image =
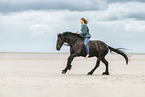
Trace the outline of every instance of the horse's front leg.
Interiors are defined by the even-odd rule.
[[[73,61],[74,57],[75,57],[79,54],[75,53],[73,54],[71,54],[68,58],[67,65],[65,69],[63,71],[62,69],[62,74],[65,74],[67,71],[68,70],[72,69],[71,68],[71,62]]]

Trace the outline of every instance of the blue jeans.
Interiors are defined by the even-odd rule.
[[[87,54],[89,54],[89,46],[88,46],[90,38],[84,38],[84,42]]]

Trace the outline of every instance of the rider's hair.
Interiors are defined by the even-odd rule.
[[[88,22],[88,20],[84,18],[81,18],[82,22],[83,20],[86,25]]]

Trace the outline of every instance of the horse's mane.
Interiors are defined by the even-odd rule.
[[[62,35],[73,35],[79,37],[83,39],[83,37],[82,37],[78,34],[70,32],[66,31],[68,32],[63,32]]]

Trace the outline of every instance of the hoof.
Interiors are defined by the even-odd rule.
[[[103,72],[102,75],[110,75],[109,72]]]
[[[63,69],[61,73],[64,74],[67,72],[64,70]]]
[[[86,75],[91,75],[94,74],[90,72]]]

